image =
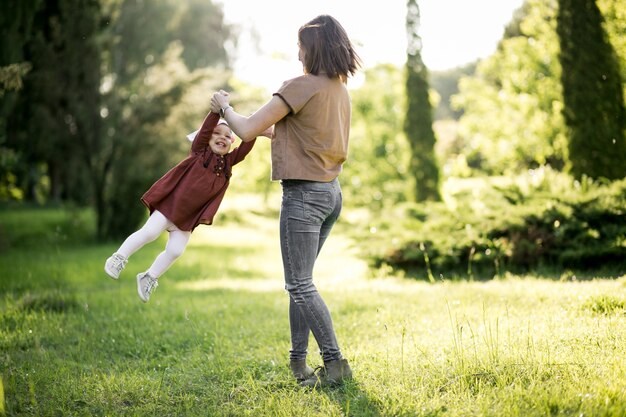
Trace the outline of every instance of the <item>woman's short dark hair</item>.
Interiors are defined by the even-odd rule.
[[[345,30],[337,20],[328,15],[320,15],[308,22],[299,29],[298,36],[300,47],[304,49],[305,55],[303,64],[305,72],[316,75],[324,72],[329,78],[340,77],[343,81],[347,80],[348,75],[354,75],[361,64],[361,60],[349,39]]]

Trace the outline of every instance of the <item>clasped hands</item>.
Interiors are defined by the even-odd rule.
[[[230,96],[229,98],[229,93],[223,90],[219,90],[221,91],[214,93],[211,99],[211,111],[219,114],[221,109],[225,108],[229,106]]]
[[[212,112],[220,114],[222,109],[225,109],[229,107],[230,98],[229,93],[223,90],[214,93],[211,99],[211,110]],[[263,131],[258,136],[264,136],[273,139],[274,131],[274,126],[272,125],[268,127]],[[231,124],[231,130],[233,127]]]

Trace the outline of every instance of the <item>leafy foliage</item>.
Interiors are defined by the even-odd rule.
[[[463,151],[470,167],[492,174],[513,173],[547,164],[559,169],[565,165],[567,145],[561,112],[562,104],[560,81],[560,65],[557,57],[558,45],[556,34],[556,0],[528,0],[523,8],[518,11],[508,28],[495,53],[478,64],[475,75],[460,79],[460,94],[453,97],[453,104],[464,113],[460,120],[459,134],[464,138],[466,144]]]
[[[101,137],[94,142],[97,158],[93,165],[94,173],[100,183],[94,187],[99,224],[98,231],[101,237],[119,238],[127,235],[135,229],[145,215],[145,209],[139,202],[139,198],[151,184],[187,154],[189,143],[184,140],[184,134],[198,127],[208,110],[208,102],[206,98],[189,106],[188,92],[194,84],[211,92],[225,82],[227,74],[197,67],[210,59],[212,65],[225,67],[228,63],[224,49],[224,39],[230,36],[229,27],[219,25],[223,17],[220,9],[210,3],[200,3],[190,0],[184,3],[164,2],[145,4],[126,0],[112,3],[102,11],[108,20],[102,32],[103,50],[103,112]],[[199,34],[211,39],[208,43],[186,35],[192,28]],[[215,52],[202,58],[207,46],[216,47]],[[212,80],[212,87],[207,86],[206,79]],[[185,110],[177,110],[179,105],[185,105]],[[172,112],[181,118],[171,117]],[[211,37],[211,32],[220,34]],[[181,143],[187,146],[181,150]]]
[[[85,124],[92,125],[94,120],[84,123],[91,115],[92,109],[97,107],[99,63],[97,48],[92,41],[97,25],[96,13],[97,5],[93,2],[59,0],[39,3],[36,8],[34,3],[26,10],[15,10],[11,14],[24,20],[31,19],[24,25],[30,29],[19,34],[20,42],[13,46],[13,60],[19,57],[32,68],[24,78],[23,88],[18,92],[7,97],[7,111],[1,117],[6,124],[6,145],[15,157],[4,178],[15,178],[15,185],[23,192],[9,194],[40,201],[43,193],[36,189],[41,182],[42,171],[49,171],[49,197],[57,201],[62,195],[78,198],[85,187],[81,180],[84,176],[76,175],[76,168],[80,163],[79,153],[75,151],[76,145],[68,137],[82,129]],[[66,182],[66,189],[61,191],[60,182]]]
[[[495,53],[479,63],[475,75],[460,79],[460,93],[453,97],[453,105],[464,113],[460,120],[459,134],[464,144],[462,152],[466,157],[470,168],[495,175],[519,172],[546,164],[560,170],[566,168],[570,157],[568,134],[563,115],[564,103],[561,75],[571,76],[570,70],[563,73],[559,59],[559,38],[557,34],[558,1],[527,0],[515,13]],[[626,67],[626,45],[624,41],[624,0],[612,1],[599,0],[598,5],[604,17],[603,25],[621,63],[621,89],[626,88],[623,81]],[[621,147],[626,141],[613,134],[609,142],[594,151],[598,158],[608,158],[613,155],[623,160]],[[593,71],[606,71],[595,59],[583,65],[588,76],[582,78],[588,80],[598,78],[591,75]],[[572,51],[574,61],[582,63],[581,52],[597,53],[595,46],[581,46]],[[574,89],[577,95],[594,94],[599,89],[591,85]],[[599,132],[591,130],[585,140],[588,145],[600,142],[592,139]],[[574,32],[588,42],[587,31],[577,27]],[[608,101],[619,102],[611,99],[600,106],[590,106],[591,96],[581,105],[602,109]],[[604,166],[619,170],[623,164],[611,163]],[[596,124],[602,119],[598,116],[592,118]],[[582,114],[592,114],[581,109]],[[619,174],[610,178],[622,178]],[[574,39],[568,34],[568,40]]]
[[[402,130],[403,109],[405,108],[405,97],[403,93],[403,71],[391,65],[380,65],[365,71],[365,81],[361,87],[351,92],[352,102],[352,117],[349,156],[341,176],[343,190],[346,195],[346,200],[349,204],[379,208],[385,203],[391,204],[407,200],[414,187],[408,180],[411,151]]]
[[[598,0],[597,4],[603,16],[603,26],[608,36],[608,39],[616,53],[619,61],[622,81],[624,90],[626,91],[626,36],[623,35],[626,33],[626,0]]]
[[[30,200],[92,204],[97,214],[97,235],[102,238],[125,236],[135,228],[146,213],[138,199],[148,186],[189,151],[183,135],[197,127],[208,110],[207,93],[225,84],[228,74],[227,46],[232,34],[229,26],[224,25],[220,6],[199,0],[151,2],[139,2],[132,0],[56,0],[45,2],[29,2],[32,20],[29,35],[23,34],[17,49],[33,68],[24,78],[24,89],[8,97],[16,102],[1,114],[0,127],[8,120],[6,148],[2,148],[0,197]],[[206,88],[205,95],[191,106],[188,91],[194,88]],[[18,17],[24,14],[22,8],[11,12]],[[221,68],[220,73],[207,69],[208,65]],[[182,104],[186,106],[182,111],[176,108]]]
[[[453,109],[451,103],[451,98],[459,92],[458,82],[464,76],[469,76],[473,75],[476,69],[477,62],[473,62],[462,66],[446,70],[432,71],[429,72],[430,78],[430,85],[432,89],[436,91],[439,96],[439,100],[435,107],[434,118],[436,120],[452,119],[457,120],[462,116],[463,112],[459,109]]]
[[[451,271],[489,277],[502,274],[506,270],[517,271],[540,267],[580,270],[601,269],[607,267],[626,268],[626,180],[604,185],[587,180],[579,183],[564,175],[542,168],[520,177],[516,181],[499,184],[480,183],[475,179],[449,193],[445,203],[405,206],[403,210],[410,220],[380,225],[380,235],[395,236],[390,245],[381,241],[371,254],[375,265],[380,266],[384,264],[422,274],[428,272],[445,274]]]

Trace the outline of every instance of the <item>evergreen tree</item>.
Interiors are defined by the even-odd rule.
[[[598,0],[598,6],[604,19],[604,27],[608,35],[609,40],[619,58],[623,87],[626,94],[626,36],[623,35],[626,34],[626,0]]]
[[[0,2],[0,200],[13,199],[20,199],[24,196],[18,184],[18,175],[24,165],[21,161],[22,155],[18,150],[8,146],[7,141],[7,130],[8,118],[16,104],[19,92],[23,87],[24,78],[32,68],[32,64],[26,60],[24,53],[24,45],[33,37],[35,16],[43,4],[43,0],[12,0]]]
[[[626,126],[626,112],[618,59],[603,27],[603,19],[595,0],[559,0],[559,10],[557,20],[557,30],[561,50],[559,56],[562,68],[561,80],[563,89],[564,108],[563,112],[566,123],[569,129],[569,154],[570,170],[575,177],[579,178],[586,175],[592,178],[620,179],[626,176],[626,145],[624,130]]]
[[[98,24],[98,2],[94,0],[49,0],[42,3],[33,16],[31,34],[22,45],[23,58],[32,65],[32,70],[24,77],[24,88],[20,91],[7,119],[7,145],[18,153],[19,163],[16,172],[21,188],[26,191],[25,199],[43,201],[49,198],[56,200],[79,200],[86,201],[88,188],[84,186],[86,177],[75,138],[84,135],[92,135],[98,124],[98,91],[100,79],[99,57],[100,53],[94,42]],[[41,186],[49,182],[48,190]]]
[[[406,27],[408,42],[407,51],[406,80],[407,109],[404,129],[411,148],[411,168],[415,181],[416,201],[440,200],[439,185],[439,171],[434,149],[436,139],[432,126],[432,108],[429,97],[428,71],[421,58],[421,39],[418,33],[420,21],[420,11],[416,0],[408,0],[407,7]]]

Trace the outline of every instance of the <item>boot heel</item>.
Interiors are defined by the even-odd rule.
[[[297,382],[301,382],[311,377],[314,373],[314,369],[307,365],[305,360],[295,360],[297,361],[292,360],[290,363],[290,367],[293,375]]]

